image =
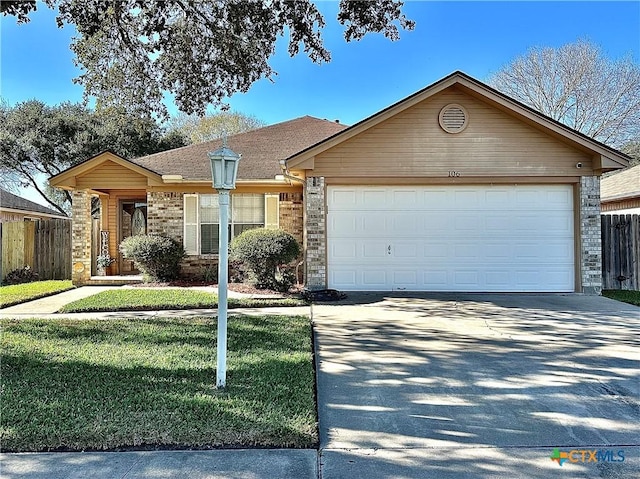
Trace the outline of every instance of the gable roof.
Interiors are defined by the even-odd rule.
[[[539,112],[460,71],[457,71],[342,131],[337,133],[320,143],[293,154],[286,159],[288,169],[298,167],[306,170],[315,156],[365,131],[395,115],[425,100],[446,89],[455,85],[465,92],[502,110],[522,119],[554,136],[563,140],[582,150],[593,154],[601,169],[617,169],[626,167],[631,158],[625,154],[585,135]]]
[[[49,178],[50,185],[61,188],[69,189],[76,185],[76,178],[109,161],[117,164],[147,178],[147,182],[160,184],[162,182],[160,175],[153,171],[136,164],[120,156],[111,150],[107,149]]]
[[[640,198],[640,164],[601,179],[601,199],[603,202],[630,198]]]
[[[13,194],[3,189],[0,189],[0,206],[4,209],[9,209],[23,211],[26,213],[37,213],[61,217],[67,217],[60,212]]]
[[[308,116],[298,118],[228,137],[227,145],[242,156],[239,166],[238,180],[271,180],[282,173],[279,161],[297,152],[315,144],[348,127],[333,121],[324,120]],[[164,175],[179,177],[181,181],[204,181],[211,182],[211,168],[207,153],[215,150],[222,145],[222,140],[214,140],[165,151],[134,159],[128,160],[108,149],[48,179],[51,185],[63,188],[71,188],[75,186],[75,178],[86,173],[107,161],[111,161],[147,177],[149,184],[162,184]]]
[[[331,121],[323,120],[309,116],[305,116],[228,137],[227,146],[243,156],[239,164],[238,180],[249,180],[274,179],[275,175],[283,174],[278,162],[325,139],[347,128],[347,126]],[[222,145],[222,141],[218,139],[162,152],[131,160],[135,164],[162,175],[180,175],[186,181],[211,181],[211,168],[207,153],[215,150]]]

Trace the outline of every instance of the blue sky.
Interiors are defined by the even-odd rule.
[[[401,41],[391,42],[379,35],[369,35],[359,42],[346,43],[335,17],[338,9],[337,1],[317,2],[328,23],[323,35],[325,44],[332,54],[332,63],[316,65],[302,54],[294,58],[288,57],[286,39],[280,40],[271,64],[278,73],[273,82],[264,79],[254,84],[248,93],[235,95],[228,100],[232,110],[253,115],[269,124],[305,115],[338,120],[346,124],[352,124],[390,105],[456,70],[460,70],[482,81],[533,46],[557,47],[584,38],[600,46],[608,57],[614,59],[630,54],[636,62],[640,62],[640,0],[619,2],[570,1],[566,2],[539,1],[457,2],[407,1],[403,11],[417,23],[413,32],[401,31]],[[41,5],[28,25],[16,25],[12,16],[1,20],[1,72],[0,95],[11,104],[34,98],[50,104],[81,100],[82,88],[71,81],[81,71],[73,65],[69,44],[74,32],[72,27],[56,28],[55,13]]]

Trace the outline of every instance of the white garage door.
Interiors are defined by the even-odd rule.
[[[574,292],[574,249],[573,194],[571,185],[526,185],[482,186],[384,187],[329,187],[327,205],[328,287],[344,290],[388,291],[393,290],[424,291],[539,292]]]

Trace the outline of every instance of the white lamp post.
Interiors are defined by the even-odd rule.
[[[235,188],[239,161],[241,156],[228,148],[225,135],[222,147],[208,154],[211,164],[213,187],[218,191],[219,205],[219,257],[218,280],[218,320],[217,343],[217,375],[216,386],[223,389],[226,384],[227,329],[227,303],[228,281],[228,256],[229,242],[228,227],[230,190]]]

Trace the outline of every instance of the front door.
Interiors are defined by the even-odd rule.
[[[137,200],[124,200],[120,202],[119,229],[119,243],[128,237],[142,234],[146,234],[147,216],[147,204],[145,199],[139,199]],[[132,259],[119,256],[120,274],[137,274],[140,272],[136,269]]]

